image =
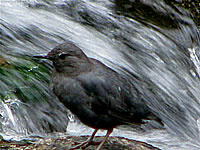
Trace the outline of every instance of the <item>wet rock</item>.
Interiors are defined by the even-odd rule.
[[[20,142],[6,142],[1,141],[0,144],[0,149],[13,150],[13,149],[18,150],[27,150],[31,149],[48,150],[66,150],[75,145],[84,141],[89,137],[87,136],[61,136],[63,137],[50,138],[46,139],[42,139],[34,143],[30,144],[30,143],[26,141]],[[104,145],[102,149],[103,150],[161,150],[149,144],[142,142],[121,137],[109,137],[107,141]],[[97,144],[93,144],[86,148],[86,150],[94,150],[97,146]],[[96,136],[98,137],[95,137],[95,141],[100,141],[104,138],[100,136]]]

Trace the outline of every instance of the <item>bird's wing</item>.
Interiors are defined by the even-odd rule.
[[[138,95],[133,95],[133,93],[137,94],[137,93],[136,89],[132,88],[129,86],[127,81],[120,77],[115,73],[114,72],[110,72],[108,77],[106,74],[102,75],[97,75],[93,74],[89,75],[83,75],[80,77],[78,79],[85,92],[92,100],[92,110],[98,114],[102,115],[106,115],[122,122],[138,123],[142,123],[142,119],[148,119],[152,115],[149,109]]]

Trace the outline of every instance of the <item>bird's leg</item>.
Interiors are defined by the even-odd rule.
[[[90,137],[85,141],[84,142],[69,149],[70,150],[78,149],[79,148],[84,146],[84,148],[85,148],[90,145],[90,144],[95,136],[96,132],[97,134],[98,129],[94,129],[96,130],[92,133],[91,137]],[[83,145],[88,144],[85,146]]]
[[[100,144],[97,148],[96,150],[101,150],[102,147],[105,142],[111,133],[112,133],[113,129],[114,128],[108,130],[106,135]]]

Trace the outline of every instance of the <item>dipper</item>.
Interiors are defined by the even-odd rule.
[[[64,105],[66,107],[75,115],[79,118],[81,122],[90,127],[95,129],[91,137],[86,141],[70,149],[74,149],[88,146],[92,141],[96,133],[99,129],[103,129],[107,130],[107,133],[102,141],[96,150],[100,150],[108,137],[116,126],[124,124],[136,124],[140,125],[144,123],[144,120],[155,120],[162,124],[161,120],[157,117],[145,103],[141,96],[139,92],[131,82],[125,78],[115,71],[105,65],[99,61],[95,59],[87,57],[82,50],[70,41],[66,41],[66,42],[57,46],[45,56],[35,56],[33,57],[47,59],[52,61],[54,67],[52,75],[52,81],[53,89],[52,87],[54,93]]]

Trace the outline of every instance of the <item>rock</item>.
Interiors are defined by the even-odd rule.
[[[29,144],[29,142],[2,142],[1,140],[0,145],[0,149],[13,150],[13,149],[18,150],[28,150],[32,149],[43,150],[66,150],[75,145],[84,141],[89,137],[87,136],[61,136],[63,137],[50,138],[46,139],[42,139],[40,140],[35,143]],[[111,137],[113,136],[109,137],[107,141],[103,146],[102,150],[148,150],[160,150],[160,149],[153,146],[144,142],[142,142],[121,137]],[[94,149],[98,146],[94,144],[86,148],[86,150],[96,150]],[[96,138],[95,136],[95,141],[100,141],[104,138],[101,136],[97,136]]]

